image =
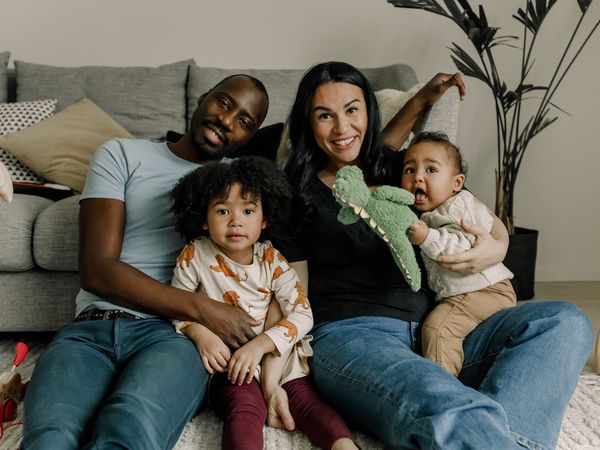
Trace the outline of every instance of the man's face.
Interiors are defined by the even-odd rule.
[[[267,104],[266,95],[255,87],[253,83],[249,78],[242,76],[227,79],[199,98],[197,107],[192,118],[191,127],[192,144],[198,153],[197,158],[201,160],[219,159],[249,140],[259,127],[266,114]]]

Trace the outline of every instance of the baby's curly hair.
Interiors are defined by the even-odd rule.
[[[201,228],[206,221],[209,204],[215,199],[222,200],[226,199],[233,184],[237,183],[241,184],[241,196],[248,196],[253,201],[260,200],[262,204],[263,215],[268,227],[278,229],[286,225],[289,219],[291,200],[291,190],[285,174],[277,168],[274,162],[259,156],[244,156],[232,160],[228,160],[200,167],[183,176],[174,187],[171,193],[175,229],[188,242],[202,235],[207,235],[208,231]]]

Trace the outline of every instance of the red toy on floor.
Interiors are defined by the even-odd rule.
[[[5,427],[6,423],[14,421],[17,415],[17,404],[23,400],[28,383],[22,383],[21,376],[16,369],[23,361],[28,352],[28,348],[26,344],[20,342],[15,345],[16,355],[13,361],[13,365],[10,370],[0,374],[0,439],[2,438],[5,429],[9,427],[18,424],[16,423]]]

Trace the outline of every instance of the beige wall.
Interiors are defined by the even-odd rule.
[[[447,47],[453,41],[468,47],[463,35],[450,21],[424,12],[393,8],[383,0],[307,0],[291,2],[285,0],[221,1],[173,0],[166,2],[151,2],[144,0],[29,0],[3,2],[0,32],[0,50],[10,50],[14,58],[30,62],[73,66],[91,64],[120,65],[155,65],[192,57],[201,65],[241,68],[304,68],[315,62],[330,59],[344,60],[363,67],[405,62],[414,66],[420,80],[425,80],[435,72],[454,70]],[[572,115],[561,115],[558,122],[536,139],[528,150],[517,186],[516,221],[518,225],[540,229],[537,280],[600,280],[600,241],[596,236],[600,222],[600,146],[594,134],[600,125],[598,118],[600,33],[598,33],[568,76],[554,101]],[[493,206],[495,154],[495,124],[490,95],[479,81],[468,79],[468,95],[462,106],[459,141],[470,164],[469,187],[488,205]],[[561,0],[557,5],[538,44],[537,71],[542,77],[549,69],[548,60],[556,57],[577,14],[576,1]],[[519,32],[510,16],[525,2],[514,0],[483,0],[491,23],[503,26],[504,34],[515,34]],[[516,69],[517,51],[503,50],[501,69]],[[595,3],[588,19],[599,20],[600,8]]]

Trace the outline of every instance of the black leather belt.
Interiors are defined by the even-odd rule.
[[[120,310],[108,310],[90,309],[92,310],[87,310],[79,314],[75,319],[75,321],[98,320],[111,320],[120,318],[121,319],[137,320],[142,319],[142,317]]]

